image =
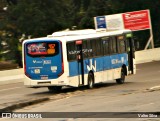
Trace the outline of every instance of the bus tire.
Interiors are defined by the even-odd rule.
[[[118,79],[116,79],[117,84],[123,84],[125,81],[125,71],[122,67],[121,72],[121,77]]]
[[[88,89],[92,89],[94,86],[94,75],[91,73],[89,73],[88,76]]]
[[[60,92],[62,88],[62,86],[49,86],[48,89],[50,92]]]

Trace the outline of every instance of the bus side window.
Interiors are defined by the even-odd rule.
[[[96,55],[96,51],[97,47],[96,49],[96,43],[95,39],[91,39],[90,42],[90,46],[92,50],[91,54],[90,52],[90,57],[95,57]]]
[[[68,42],[67,45],[67,55],[68,61],[72,61],[76,60],[77,51],[76,50],[75,42]]]
[[[93,50],[91,44],[90,40],[91,42],[90,38],[88,41],[87,39],[87,43],[88,53],[88,58],[94,57],[93,56]]]
[[[102,39],[101,37],[103,48],[103,55],[109,55],[109,37],[103,37]]]
[[[92,46],[90,46],[92,50],[91,55],[91,57],[97,57],[103,55],[103,51],[102,44],[100,38],[96,38],[91,40],[90,41],[90,45]]]
[[[117,37],[118,47],[118,52],[121,53],[125,53],[126,51],[126,44],[125,37],[122,35]]]
[[[90,48],[88,48],[87,44],[87,40],[83,40],[82,49],[83,53],[83,57],[84,59],[88,58],[88,53]]]
[[[120,49],[120,53],[125,53],[126,51],[126,47],[125,40],[121,40],[119,41]]]
[[[111,37],[110,40],[111,38],[110,45],[111,48],[109,49],[111,50],[111,54],[115,54],[118,53],[117,42],[116,37]]]
[[[103,51],[101,39],[100,38],[96,38],[95,40],[96,44],[95,43],[96,47],[96,56],[102,56],[103,55]]]

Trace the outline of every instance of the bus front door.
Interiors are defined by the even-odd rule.
[[[134,74],[134,65],[135,51],[133,41],[131,37],[128,37],[127,40],[127,44],[128,58],[128,71],[131,73],[129,74]]]
[[[82,45],[82,40],[78,40],[77,42],[76,40],[77,51],[77,55],[78,69],[78,75],[79,77],[78,76],[79,80],[79,85],[84,85],[84,67],[83,58]]]

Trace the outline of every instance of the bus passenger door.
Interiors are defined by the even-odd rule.
[[[82,45],[82,40],[78,40],[76,41],[77,51],[77,55],[78,69],[78,75],[79,81],[79,85],[84,85],[84,67],[83,58]]]
[[[135,57],[135,50],[133,40],[131,37],[127,37],[127,45],[128,59],[128,70],[130,73],[131,74],[135,74],[135,61],[134,63]]]

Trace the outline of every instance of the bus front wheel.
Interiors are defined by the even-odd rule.
[[[121,70],[121,77],[118,79],[116,79],[117,84],[123,84],[125,81],[125,72],[123,68]]]
[[[49,86],[48,89],[50,92],[57,92],[61,91],[62,87],[63,86]]]
[[[89,73],[88,76],[88,88],[91,89],[94,87],[94,77],[92,73]]]

